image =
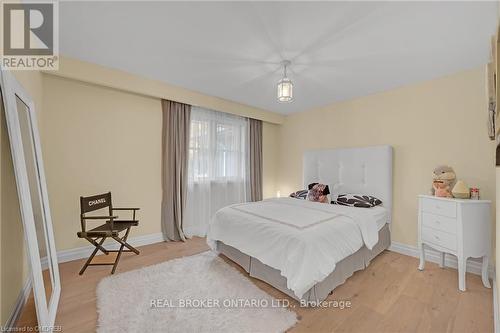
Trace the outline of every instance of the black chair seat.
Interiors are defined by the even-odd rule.
[[[95,237],[109,237],[118,236],[118,232],[115,231],[115,232],[108,230],[104,231],[91,231],[81,232],[77,232],[77,236],[80,238]]]
[[[85,232],[77,232],[78,237],[83,238],[87,237],[106,236],[110,237],[114,236],[118,236],[119,232],[123,231],[127,229],[132,226],[137,226],[139,221],[133,220],[116,220],[113,225],[113,229],[111,231],[109,223],[103,224],[97,227],[92,229]]]

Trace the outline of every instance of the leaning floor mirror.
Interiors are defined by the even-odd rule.
[[[57,259],[46,183],[41,150],[41,144],[38,129],[34,101],[10,72],[0,71],[1,91],[6,118],[21,215],[27,247],[27,252],[31,270],[31,278],[38,322],[38,329],[48,332],[53,330],[61,290]]]

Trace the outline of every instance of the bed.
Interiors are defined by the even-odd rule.
[[[292,198],[274,198],[252,203],[245,203],[228,206],[218,211],[209,226],[207,241],[212,249],[224,255],[242,267],[251,276],[262,280],[295,299],[313,303],[322,301],[339,285],[354,273],[367,267],[372,259],[390,246],[390,225],[392,214],[392,148],[388,146],[369,147],[307,151],[303,159],[303,186],[316,182],[329,185],[332,193],[355,193],[372,195],[382,200],[382,205],[371,208],[357,208],[313,202]]]

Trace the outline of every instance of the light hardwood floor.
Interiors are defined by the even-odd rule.
[[[357,272],[341,286],[327,300],[351,300],[352,308],[342,310],[333,308],[294,308],[301,320],[290,332],[493,332],[492,290],[483,287],[479,276],[467,274],[467,292],[460,292],[457,288],[457,271],[449,268],[441,269],[435,264],[428,263],[424,272],[417,271],[418,259],[386,251],[373,260],[366,270]],[[77,274],[84,260],[60,264],[62,291],[56,323],[62,327],[63,332],[95,332],[97,319],[95,290],[100,279],[109,275],[111,266],[91,266],[82,277]],[[179,257],[195,254],[208,249],[204,238],[195,238],[183,243],[161,243],[140,247],[141,255],[124,254],[118,267],[117,274]],[[33,300],[31,296],[18,323],[18,327],[36,326],[36,318]],[[257,286],[276,298],[287,298],[285,295],[259,280],[250,278]],[[232,265],[243,272],[238,266],[226,260]]]

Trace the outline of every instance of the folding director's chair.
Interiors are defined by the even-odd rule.
[[[80,197],[81,213],[81,223],[82,231],[77,233],[78,237],[85,239],[96,247],[78,274],[82,275],[88,266],[105,265],[114,265],[110,274],[114,274],[116,268],[121,256],[122,252],[133,252],[138,255],[139,251],[126,242],[132,226],[137,226],[139,221],[136,218],[136,212],[140,208],[112,208],[111,192],[87,197]],[[118,252],[116,259],[113,263],[92,263],[92,260],[99,250],[107,255],[111,252]],[[112,238],[120,244],[119,250],[108,250],[102,246],[104,242],[108,237]],[[118,220],[118,216],[113,215],[114,211],[132,211],[132,220]],[[93,221],[98,220],[105,220],[105,223],[88,231],[86,229],[87,220]],[[99,210],[104,208],[108,208],[108,215],[86,215],[87,213]],[[120,237],[119,232],[125,231],[124,236]]]

